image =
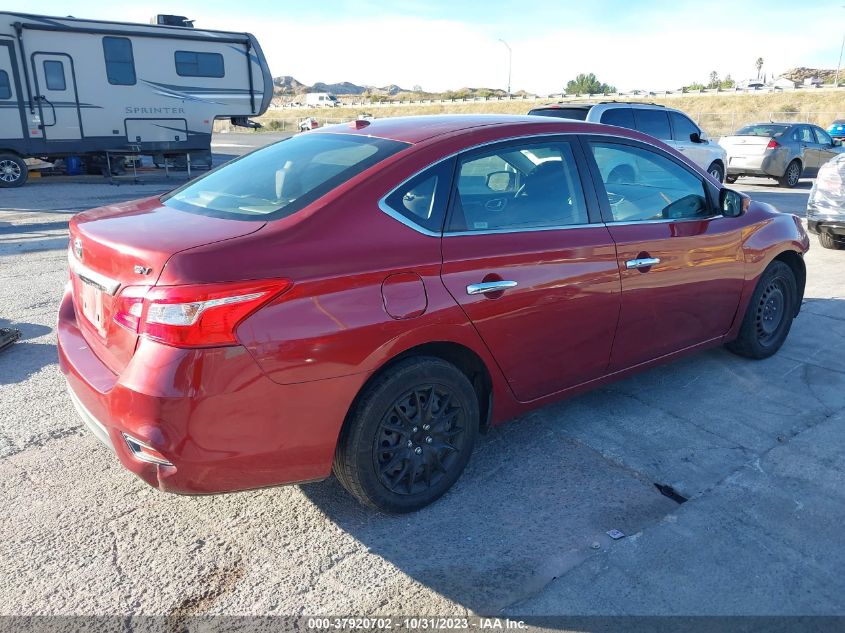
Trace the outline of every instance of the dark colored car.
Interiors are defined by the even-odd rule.
[[[823,247],[831,249],[845,249],[845,155],[840,155],[827,163],[821,168],[810,195],[807,210],[807,222],[809,231],[818,235],[819,241]]]
[[[360,501],[390,513],[416,510],[442,495],[460,476],[480,431],[532,409],[698,350],[723,344],[750,358],[765,358],[779,350],[802,303],[808,238],[797,219],[725,188],[677,152],[644,134],[600,125],[535,117],[449,116],[360,121],[301,134],[242,157],[166,195],[84,212],[70,221],[70,280],[60,307],[58,330],[60,364],[79,415],[127,468],[161,491],[212,493],[336,477]]]

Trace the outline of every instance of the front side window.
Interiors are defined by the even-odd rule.
[[[136,85],[136,78],[132,45],[131,41],[127,38],[121,37],[104,37],[102,41],[107,78],[110,84],[117,85]]]
[[[12,94],[11,90],[11,86],[8,73],[6,71],[0,70],[0,99],[5,100],[10,99]]]
[[[175,63],[176,71],[179,76],[221,78],[225,75],[223,55],[217,53],[210,53],[187,51],[175,51]]]
[[[630,129],[636,129],[632,108],[622,107],[616,107],[606,110],[601,117],[601,123]]]
[[[819,128],[813,128],[819,144],[829,146],[833,144],[832,137],[823,130]]]
[[[703,180],[685,168],[659,153],[639,147],[612,143],[588,142],[604,183],[613,222],[630,222],[703,218],[713,215],[709,205]]]
[[[413,223],[430,231],[439,233],[442,229],[453,166],[453,160],[446,160],[426,170],[412,178],[388,195],[385,202],[391,210],[409,220]]]
[[[566,142],[521,144],[512,144],[498,149],[468,155],[460,161],[450,211],[449,230],[453,232],[525,230],[562,227],[589,223],[584,195],[571,145]]]
[[[62,91],[66,89],[66,83],[63,62],[54,60],[45,60],[43,64],[44,75],[47,89],[55,91]]]
[[[670,117],[672,122],[673,132],[673,140],[683,142],[690,142],[693,134],[700,135],[700,130],[689,118],[682,114],[675,112],[671,112]]]
[[[347,134],[303,134],[279,142],[248,154],[162,197],[162,203],[185,211],[225,218],[267,220],[288,216],[321,197],[356,175],[408,146],[398,141]]]
[[[671,134],[668,115],[666,111],[661,109],[643,109],[637,108],[633,110],[637,130],[662,140],[671,140]]]

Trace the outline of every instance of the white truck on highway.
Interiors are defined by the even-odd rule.
[[[318,107],[332,107],[339,106],[340,104],[337,98],[333,94],[322,92],[317,93],[307,93],[305,102],[307,106]]]

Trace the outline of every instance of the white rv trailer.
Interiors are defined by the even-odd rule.
[[[191,27],[111,22],[0,12],[0,186],[20,186],[28,176],[22,158],[35,157],[50,159],[70,155],[103,154],[107,152],[165,155],[209,150],[214,118],[231,117],[234,124],[253,127],[248,117],[263,114],[272,98],[272,77],[258,42],[251,34],[195,29]]]

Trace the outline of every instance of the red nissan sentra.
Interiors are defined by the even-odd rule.
[[[168,194],[81,213],[70,222],[70,277],[59,313],[59,355],[71,399],[84,421],[129,470],[160,490],[183,493],[213,493],[337,477],[358,500],[387,512],[411,512],[437,499],[459,478],[480,430],[537,407],[693,351],[720,345],[749,358],[765,358],[779,350],[802,303],[808,240],[799,220],[723,187],[681,155],[651,137],[619,128],[536,117],[444,116],[361,121],[305,133],[248,154]]]

